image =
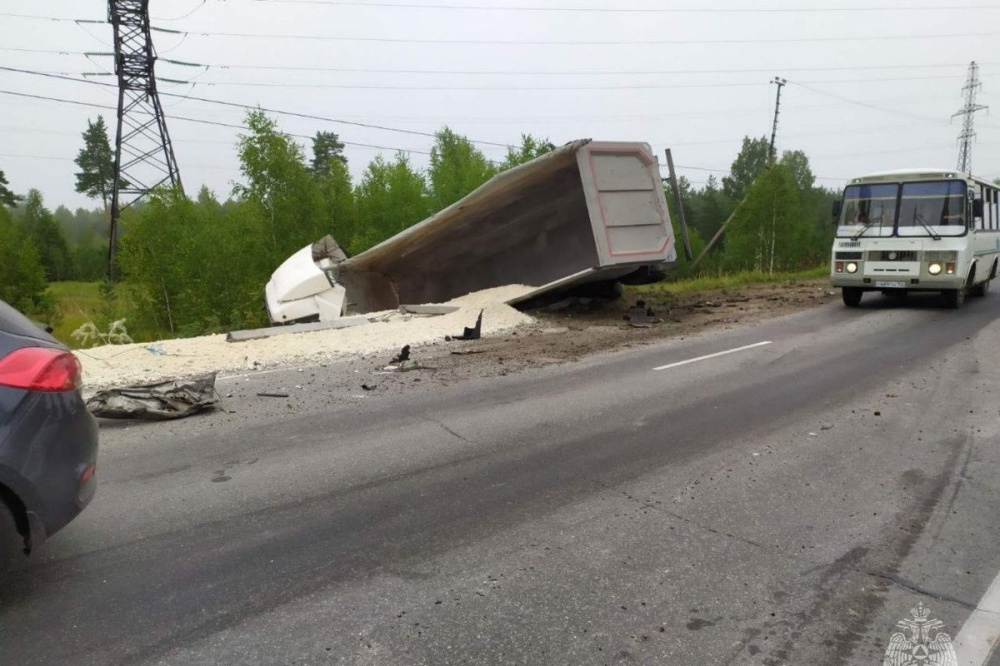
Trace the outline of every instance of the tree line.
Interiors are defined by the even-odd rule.
[[[503,170],[522,164],[555,149],[549,141],[524,134],[500,161],[489,160],[473,142],[446,127],[436,133],[427,169],[417,169],[405,153],[372,158],[356,183],[352,178],[339,136],[331,132],[317,132],[308,151],[280,129],[275,121],[259,110],[248,112],[236,146],[242,179],[223,200],[204,186],[193,198],[165,188],[122,213],[118,260],[121,282],[102,291],[118,291],[116,316],[127,317],[133,337],[182,336],[267,325],[261,290],[275,268],[294,251],[331,233],[350,255],[360,253],[455,202]],[[830,241],[829,204],[836,193],[816,186],[806,155],[792,150],[770,165],[766,138],[746,138],[726,177],[710,177],[699,189],[681,177],[682,200],[696,256],[729,217],[733,216],[723,236],[698,268],[698,272],[750,270],[775,271],[815,266],[826,258]],[[46,210],[41,194],[33,190],[18,198],[0,177],[0,298],[43,318],[51,315],[52,305],[45,293],[45,283],[62,280],[98,281],[106,272],[107,215],[113,183],[113,160],[104,120],[89,121],[77,162],[76,189],[104,204],[102,210]],[[694,272],[682,255],[674,275],[685,276]]]

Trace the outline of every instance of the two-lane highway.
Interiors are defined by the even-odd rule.
[[[991,628],[991,612],[975,611],[1000,570],[999,330],[1000,297],[990,296],[956,312],[939,309],[934,299],[913,298],[906,306],[874,298],[859,311],[828,306],[747,328],[596,357],[580,363],[386,397],[332,401],[322,386],[345,369],[316,368],[318,380],[293,408],[273,408],[253,393],[271,382],[295,382],[295,371],[227,382],[237,420],[218,413],[175,423],[104,427],[98,498],[82,517],[15,573],[0,602],[0,658],[4,664],[879,664],[895,626],[922,600],[955,638],[971,616]]]

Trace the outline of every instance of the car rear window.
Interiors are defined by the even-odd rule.
[[[30,320],[4,301],[0,300],[0,331],[20,336],[28,337],[44,341],[50,343],[55,342],[53,338],[44,331],[41,327]]]

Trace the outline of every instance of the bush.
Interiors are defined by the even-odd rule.
[[[52,325],[58,322],[58,313],[53,300],[46,292],[47,286],[45,271],[40,259],[39,253],[32,240],[17,227],[7,209],[0,207],[0,259],[0,299],[27,315]]]

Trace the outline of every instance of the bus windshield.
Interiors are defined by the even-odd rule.
[[[892,235],[894,228],[896,205],[900,186],[896,184],[860,184],[848,186],[845,191],[844,201],[839,225],[842,229],[838,235],[847,235],[852,236],[860,234],[874,236]],[[870,229],[875,226],[877,230]]]
[[[929,234],[926,227],[935,227],[935,231],[943,235],[960,235],[965,232],[966,187],[962,181],[942,181],[938,182],[903,183],[898,225],[900,236],[921,236]]]

